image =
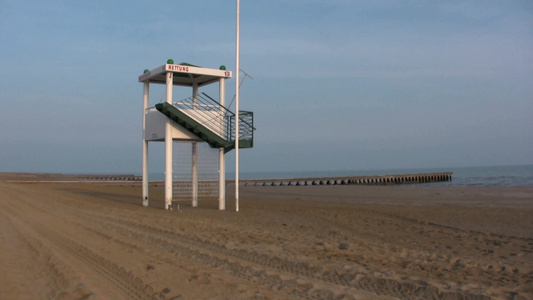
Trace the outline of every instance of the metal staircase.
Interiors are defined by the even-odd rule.
[[[156,109],[209,144],[213,148],[224,148],[225,153],[235,148],[235,114],[227,109],[215,100],[204,93],[199,93],[196,98],[190,97],[172,104],[164,102],[155,105]],[[239,148],[253,148],[253,134],[255,129],[253,125],[253,112],[245,111],[239,111]]]

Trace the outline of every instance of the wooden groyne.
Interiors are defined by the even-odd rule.
[[[78,176],[81,180],[100,181],[142,181],[142,176],[130,175],[124,174],[126,175],[122,175],[118,174],[120,175],[78,175]]]
[[[452,172],[440,172],[436,173],[428,173],[388,175],[351,176],[335,177],[314,177],[292,178],[249,179],[240,179],[239,184],[245,186],[299,186],[322,185],[384,185],[407,184],[416,184],[436,182],[444,182],[452,180]],[[103,182],[108,183],[112,182],[121,183],[128,182],[139,185],[143,177],[134,175],[75,175],[53,174],[24,174],[15,173],[5,176],[7,182],[24,183],[43,183],[50,182],[54,183],[67,182]],[[214,186],[218,185],[218,180],[199,180],[199,186]],[[174,185],[183,187],[192,185],[191,180],[184,180],[180,181],[174,181]],[[164,185],[164,181],[151,181],[150,186],[158,187]],[[225,185],[235,185],[235,180],[227,180]]]
[[[122,182],[126,181],[131,182],[138,182],[142,181],[142,176],[138,176],[131,174],[77,174],[43,173],[0,173],[0,180],[3,179],[10,182],[39,182],[44,183],[49,182],[53,182],[57,183],[62,182]]]
[[[436,173],[403,174],[397,175],[381,175],[359,176],[329,177],[294,178],[257,179],[242,179],[238,181],[240,185],[249,186],[298,186],[321,185],[346,185],[350,184],[361,185],[383,185],[406,184],[415,184],[435,182],[443,182],[452,180],[452,172],[440,172]],[[235,184],[234,180],[225,182],[228,184]]]

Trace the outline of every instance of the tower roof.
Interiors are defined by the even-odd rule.
[[[216,82],[221,78],[232,78],[232,72],[225,70],[224,65],[219,69],[204,68],[195,66],[184,62],[179,64],[166,64],[151,70],[152,71],[146,70],[143,74],[139,76],[139,82],[143,82],[148,81],[152,83],[166,84],[166,73],[170,71],[174,73],[173,80],[173,85],[188,86],[192,86],[196,83],[201,86]]]

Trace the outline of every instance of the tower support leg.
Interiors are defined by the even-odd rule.
[[[170,118],[167,118],[167,122],[165,126],[165,209],[167,210],[172,209],[172,187],[172,172],[172,167],[173,162],[172,158],[173,144],[171,133],[171,122]],[[173,72],[167,72],[166,81],[166,103],[172,104]]]
[[[224,148],[220,148],[219,151],[219,210],[225,210],[225,157]],[[220,104],[225,107],[225,78],[219,78],[219,92]],[[225,117],[224,112],[222,109],[220,112],[220,118],[222,121]],[[221,132],[227,130],[224,126],[224,122],[221,122]]]
[[[144,82],[143,103],[143,114],[142,116],[143,124],[142,141],[143,139],[142,156],[143,154],[142,161],[142,205],[146,208],[149,204],[149,190],[148,185],[149,181],[148,174],[148,142],[145,137],[146,125],[146,111],[148,107],[149,101],[149,81]]]
[[[149,204],[149,188],[148,167],[148,141],[144,140],[143,141],[143,163],[142,184],[142,205],[146,208]]]
[[[198,162],[197,143],[193,141],[192,146],[192,207],[197,207],[198,205]]]
[[[220,147],[219,152],[219,210],[225,210],[225,158],[224,149]]]

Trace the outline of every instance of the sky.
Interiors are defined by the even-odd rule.
[[[254,111],[254,148],[240,150],[240,171],[259,172],[360,170],[440,168],[444,171],[454,167],[533,164],[533,2],[528,0],[505,1],[345,0],[241,0],[240,68],[254,78],[245,78],[240,91],[240,109]],[[235,72],[236,1],[209,0],[133,1],[0,0],[0,172],[97,173],[142,173],[142,84],[137,81],[143,70],[162,66],[169,58],[209,68],[217,68],[222,65]],[[164,172],[164,143],[150,143],[150,172]],[[154,88],[151,92],[152,106],[165,97],[164,88]],[[226,98],[231,99],[236,91],[234,78],[226,82]],[[190,89],[175,88],[174,97],[189,97]],[[218,97],[218,85],[199,90]],[[226,154],[228,169],[232,169],[235,151]]]

